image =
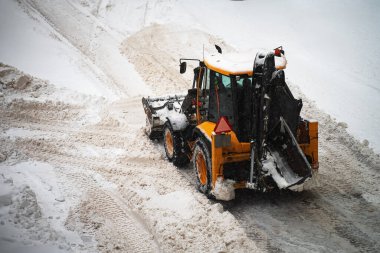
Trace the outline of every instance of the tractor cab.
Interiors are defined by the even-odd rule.
[[[249,142],[252,132],[253,117],[254,89],[253,84],[254,78],[252,57],[244,55],[234,54],[214,54],[205,57],[204,61],[200,61],[199,67],[194,69],[194,76],[193,87],[189,92],[189,96],[193,101],[193,105],[197,99],[199,108],[198,107],[199,116],[196,123],[199,124],[206,121],[217,123],[221,116],[226,117],[236,134],[240,142]],[[286,69],[286,60],[283,54],[275,63],[277,69]],[[191,103],[184,103],[183,108],[185,111]],[[254,77],[260,78],[259,74]],[[197,111],[193,110],[194,114]]]

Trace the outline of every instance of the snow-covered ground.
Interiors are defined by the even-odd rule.
[[[380,150],[380,136],[376,128],[380,122],[379,105],[380,77],[374,66],[379,65],[380,50],[376,43],[380,41],[378,3],[374,1],[220,1],[148,0],[144,1],[120,0],[63,0],[59,1],[5,0],[0,3],[0,88],[0,252],[245,252],[266,251],[283,252],[349,252],[362,251],[375,252],[379,248],[380,192],[379,185],[380,157],[370,149]],[[147,139],[143,132],[145,117],[141,104],[141,96],[183,92],[190,86],[191,72],[183,76],[178,73],[178,58],[183,57],[202,57],[203,45],[206,53],[213,52],[213,44],[219,44],[226,51],[245,51],[253,56],[257,49],[270,48],[284,45],[288,61],[287,77],[293,92],[304,100],[304,116],[320,121],[320,187],[300,194],[259,194],[248,192],[237,192],[235,201],[224,203],[210,201],[193,188],[194,174],[190,168],[179,170],[165,160],[162,145]],[[369,146],[362,139],[369,139]]]

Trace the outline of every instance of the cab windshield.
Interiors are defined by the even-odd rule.
[[[235,76],[228,76],[214,71],[207,68],[205,72],[205,78],[203,78],[202,87],[204,98],[207,102],[207,119],[212,122],[216,123],[221,116],[226,116],[233,127],[235,132],[243,129],[244,127],[239,124],[243,119],[247,120],[246,116],[251,116],[250,109],[251,111],[252,91],[252,77],[247,75]]]

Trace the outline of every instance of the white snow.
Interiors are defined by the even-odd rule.
[[[167,117],[170,121],[174,130],[181,130],[185,129],[188,124],[189,124],[187,118],[184,114],[179,111],[175,111],[174,109],[172,110],[168,110],[166,115],[161,116],[161,118]]]
[[[144,115],[140,97],[184,92],[191,87],[192,65],[189,62],[187,74],[178,75],[178,60],[181,57],[201,58],[204,45],[206,54],[214,52],[213,44],[219,44],[224,52],[245,52],[253,58],[256,52],[284,46],[288,62],[286,73],[289,83],[298,85],[306,95],[328,114],[321,113],[306,97],[305,112],[325,123],[321,128],[321,158],[322,183],[329,182],[347,194],[360,189],[362,198],[360,205],[371,203],[378,207],[378,158],[367,148],[367,140],[362,145],[346,133],[346,128],[359,139],[369,139],[369,146],[379,151],[380,133],[377,129],[380,124],[379,99],[380,76],[376,68],[380,64],[379,2],[286,1],[93,0],[36,1],[36,0],[0,1],[0,62],[12,65],[32,76],[32,84],[24,89],[13,89],[12,80],[20,77],[20,73],[9,66],[0,66],[0,250],[25,245],[25,252],[111,252],[141,250],[166,252],[256,252],[256,243],[250,240],[242,224],[219,204],[214,204],[196,191],[177,169],[164,159],[164,154],[158,142],[152,142],[143,133]],[[265,213],[263,220],[252,219],[255,222],[270,226],[273,219],[277,232],[281,227],[275,217]],[[287,187],[272,164],[264,164],[280,187]],[[232,198],[232,192],[217,183],[216,192],[223,193],[225,199]],[[258,243],[262,240],[265,248],[276,238],[262,239],[257,232]],[[312,218],[326,218],[325,213],[316,211]],[[173,117],[182,126],[185,120]],[[327,232],[337,235],[333,228]],[[336,146],[343,147],[343,155]],[[338,124],[328,114],[336,118]]]
[[[88,94],[101,95],[110,97],[114,96],[102,83],[102,75],[100,70],[93,66],[82,56],[78,50],[73,47],[38,15],[30,10],[28,12],[24,11],[20,4],[15,1],[9,0],[5,0],[0,2],[0,62],[15,66],[33,75],[41,78],[50,80],[60,87],[65,87],[80,92]]]

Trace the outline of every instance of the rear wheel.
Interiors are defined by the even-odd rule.
[[[205,194],[207,195],[205,196],[211,197],[210,193],[211,191],[211,158],[207,146],[203,140],[199,139],[196,142],[193,154],[193,167],[197,177],[196,182],[197,187],[199,191]]]
[[[166,156],[169,161],[173,162],[174,165],[178,167],[182,167],[189,163],[189,159],[184,150],[183,145],[183,141],[181,136],[180,133],[174,132],[170,125],[171,124],[166,124],[163,133],[164,145]]]

